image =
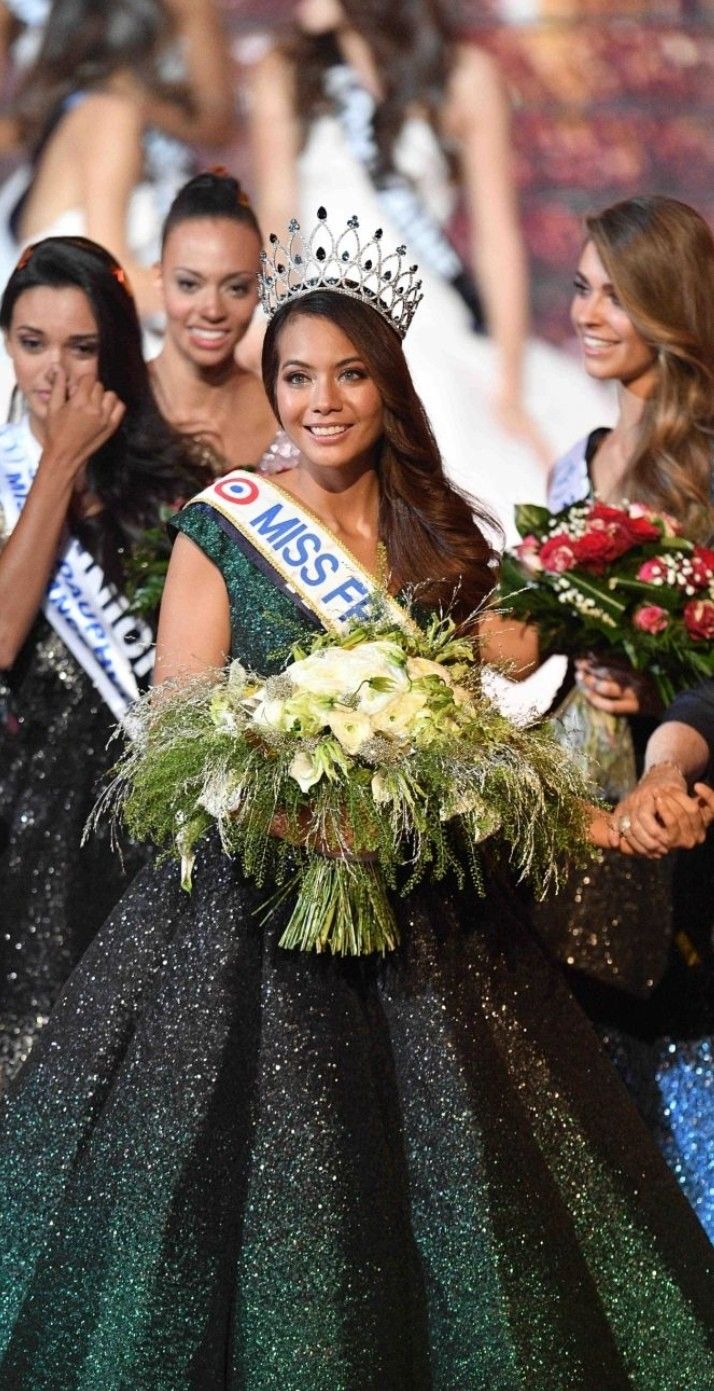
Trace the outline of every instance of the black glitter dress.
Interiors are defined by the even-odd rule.
[[[262,928],[254,911],[262,898],[212,843],[196,865],[192,895],[181,892],[176,865],[142,871],[76,969],[32,1057],[4,1101],[0,1157],[0,1388],[9,1391],[426,1391],[712,1391],[714,1276],[709,1245],[557,971],[545,961],[508,886],[494,883],[483,902],[440,885],[396,902],[404,945],[387,960],[332,960],[278,949],[284,919]],[[180,524],[221,568],[231,597],[234,652],[259,670],[275,670],[274,652],[304,620],[199,505],[186,510]]]
[[[105,833],[81,848],[82,832],[104,774],[117,754],[106,747],[115,725],[114,717],[82,668],[43,615],[39,616],[12,671],[5,674],[0,695],[0,1044],[0,1089],[23,1061],[72,969],[146,855],[128,849],[124,870]]]

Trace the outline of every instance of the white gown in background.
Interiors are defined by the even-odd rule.
[[[426,407],[451,479],[461,488],[489,504],[504,526],[509,543],[516,538],[512,512],[517,502],[531,501],[545,504],[546,471],[529,446],[506,434],[496,419],[489,402],[496,383],[496,351],[488,338],[472,330],[468,309],[456,289],[419,263],[425,293],[405,341],[405,353],[418,391]],[[300,209],[303,228],[313,227],[318,206],[327,208],[329,225],[336,230],[354,213],[368,236],[380,226],[390,247],[409,238],[389,224],[368,174],[351,151],[338,120],[324,115],[313,124],[299,162]],[[576,439],[612,417],[615,409],[604,389],[589,380],[581,366],[563,352],[543,342],[530,340],[525,359],[525,400],[556,458]],[[396,165],[416,186],[421,200],[443,226],[453,210],[454,194],[445,160],[433,130],[424,119],[412,118],[406,124],[396,150]]]

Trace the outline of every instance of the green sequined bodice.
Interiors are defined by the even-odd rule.
[[[288,650],[295,642],[314,630],[317,625],[297,609],[293,602],[252,562],[235,541],[222,529],[217,513],[206,504],[198,503],[185,508],[172,522],[173,527],[190,537],[218,568],[225,582],[229,598],[231,622],[231,654],[252,669],[266,675],[282,670]]]

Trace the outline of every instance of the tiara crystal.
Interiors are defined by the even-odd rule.
[[[274,232],[269,237],[271,251],[261,251],[262,272],[258,276],[261,302],[267,317],[271,318],[284,304],[317,290],[330,290],[362,301],[372,307],[403,339],[423,295],[417,265],[407,265],[407,248],[401,244],[394,252],[385,253],[382,246],[382,229],[378,228],[370,239],[362,241],[358,216],[350,217],[344,230],[337,235],[327,226],[327,212],[323,206],[317,210],[317,225],[307,236],[296,219],[289,221],[287,242],[282,243]]]

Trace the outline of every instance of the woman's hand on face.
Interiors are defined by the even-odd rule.
[[[73,478],[91,456],[115,433],[125,415],[125,407],[114,392],[105,390],[100,382],[88,376],[80,378],[74,387],[68,387],[66,374],[62,368],[57,368],[51,391],[44,428],[45,437],[43,459],[51,458],[53,467],[63,466]]]
[[[651,768],[632,791],[617,806],[611,816],[612,833],[611,848],[620,848],[623,841],[629,845],[634,853],[651,858],[660,858],[673,849],[690,849],[704,841],[708,826],[714,817],[714,794],[704,788],[704,795],[689,796],[684,776],[670,765],[661,764]]]
[[[619,715],[633,715],[639,713],[657,713],[660,705],[651,680],[646,674],[607,666],[586,658],[575,661],[575,683],[592,706],[608,713]]]

